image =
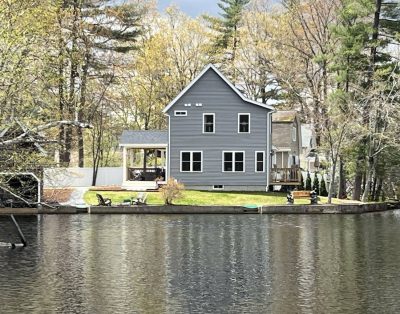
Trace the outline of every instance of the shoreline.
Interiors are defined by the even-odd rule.
[[[46,207],[40,208],[0,208],[0,215],[29,215],[52,214],[359,214],[375,212],[381,212],[400,209],[397,205],[392,207],[390,203],[373,203],[371,204],[331,204],[309,205],[273,205],[261,206],[257,208],[247,208],[243,206],[203,206],[181,205],[150,205],[128,206],[92,206],[85,208],[79,208],[72,206],[61,206],[55,209]]]

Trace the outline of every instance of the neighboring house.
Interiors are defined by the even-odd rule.
[[[301,125],[297,111],[278,111],[272,114],[272,137],[273,151],[274,153],[272,159],[272,182],[277,183],[285,182],[286,183],[281,185],[297,185],[299,181],[300,158],[301,148],[301,141],[302,137],[301,130]]]
[[[274,109],[269,105],[247,99],[212,65],[208,65],[164,110],[168,120],[168,131],[124,131],[119,144],[123,149],[124,188],[153,188],[168,178],[174,178],[185,184],[187,189],[208,190],[240,190],[266,191],[271,183],[270,176],[272,145],[272,113]]]
[[[311,124],[304,124],[301,126],[302,144],[302,148],[300,158],[301,164],[301,168],[306,171],[313,172],[317,171],[319,167],[319,157],[317,153],[316,137],[313,125]]]

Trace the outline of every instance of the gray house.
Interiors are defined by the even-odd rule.
[[[300,161],[302,136],[301,133],[301,125],[297,111],[292,110],[290,111],[278,111],[272,114],[272,137],[273,151],[271,175],[271,181],[276,184],[281,183],[284,185],[295,185],[299,184],[300,176]]]
[[[208,65],[164,110],[168,120],[168,131],[125,131],[121,138],[120,144],[124,152],[124,187],[136,187],[141,183],[148,182],[147,189],[156,181],[160,182],[172,177],[185,184],[187,189],[208,190],[240,190],[265,191],[270,184],[271,150],[271,116],[274,109],[268,105],[247,99],[212,65]]]

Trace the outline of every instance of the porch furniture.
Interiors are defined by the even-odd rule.
[[[147,197],[147,193],[140,192],[140,194],[139,192],[137,198],[132,200],[132,205],[145,205],[146,203]]]
[[[96,194],[96,196],[98,200],[98,205],[96,206],[111,206],[112,202],[111,199],[107,198],[105,198],[100,194]]]

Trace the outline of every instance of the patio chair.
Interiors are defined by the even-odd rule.
[[[102,198],[104,197],[100,194],[96,194],[96,196],[98,200],[98,205],[96,206],[111,206],[112,202],[111,199],[107,198]]]
[[[147,197],[147,193],[140,192],[140,194],[139,192],[137,198],[132,200],[132,205],[145,205],[146,203]]]

